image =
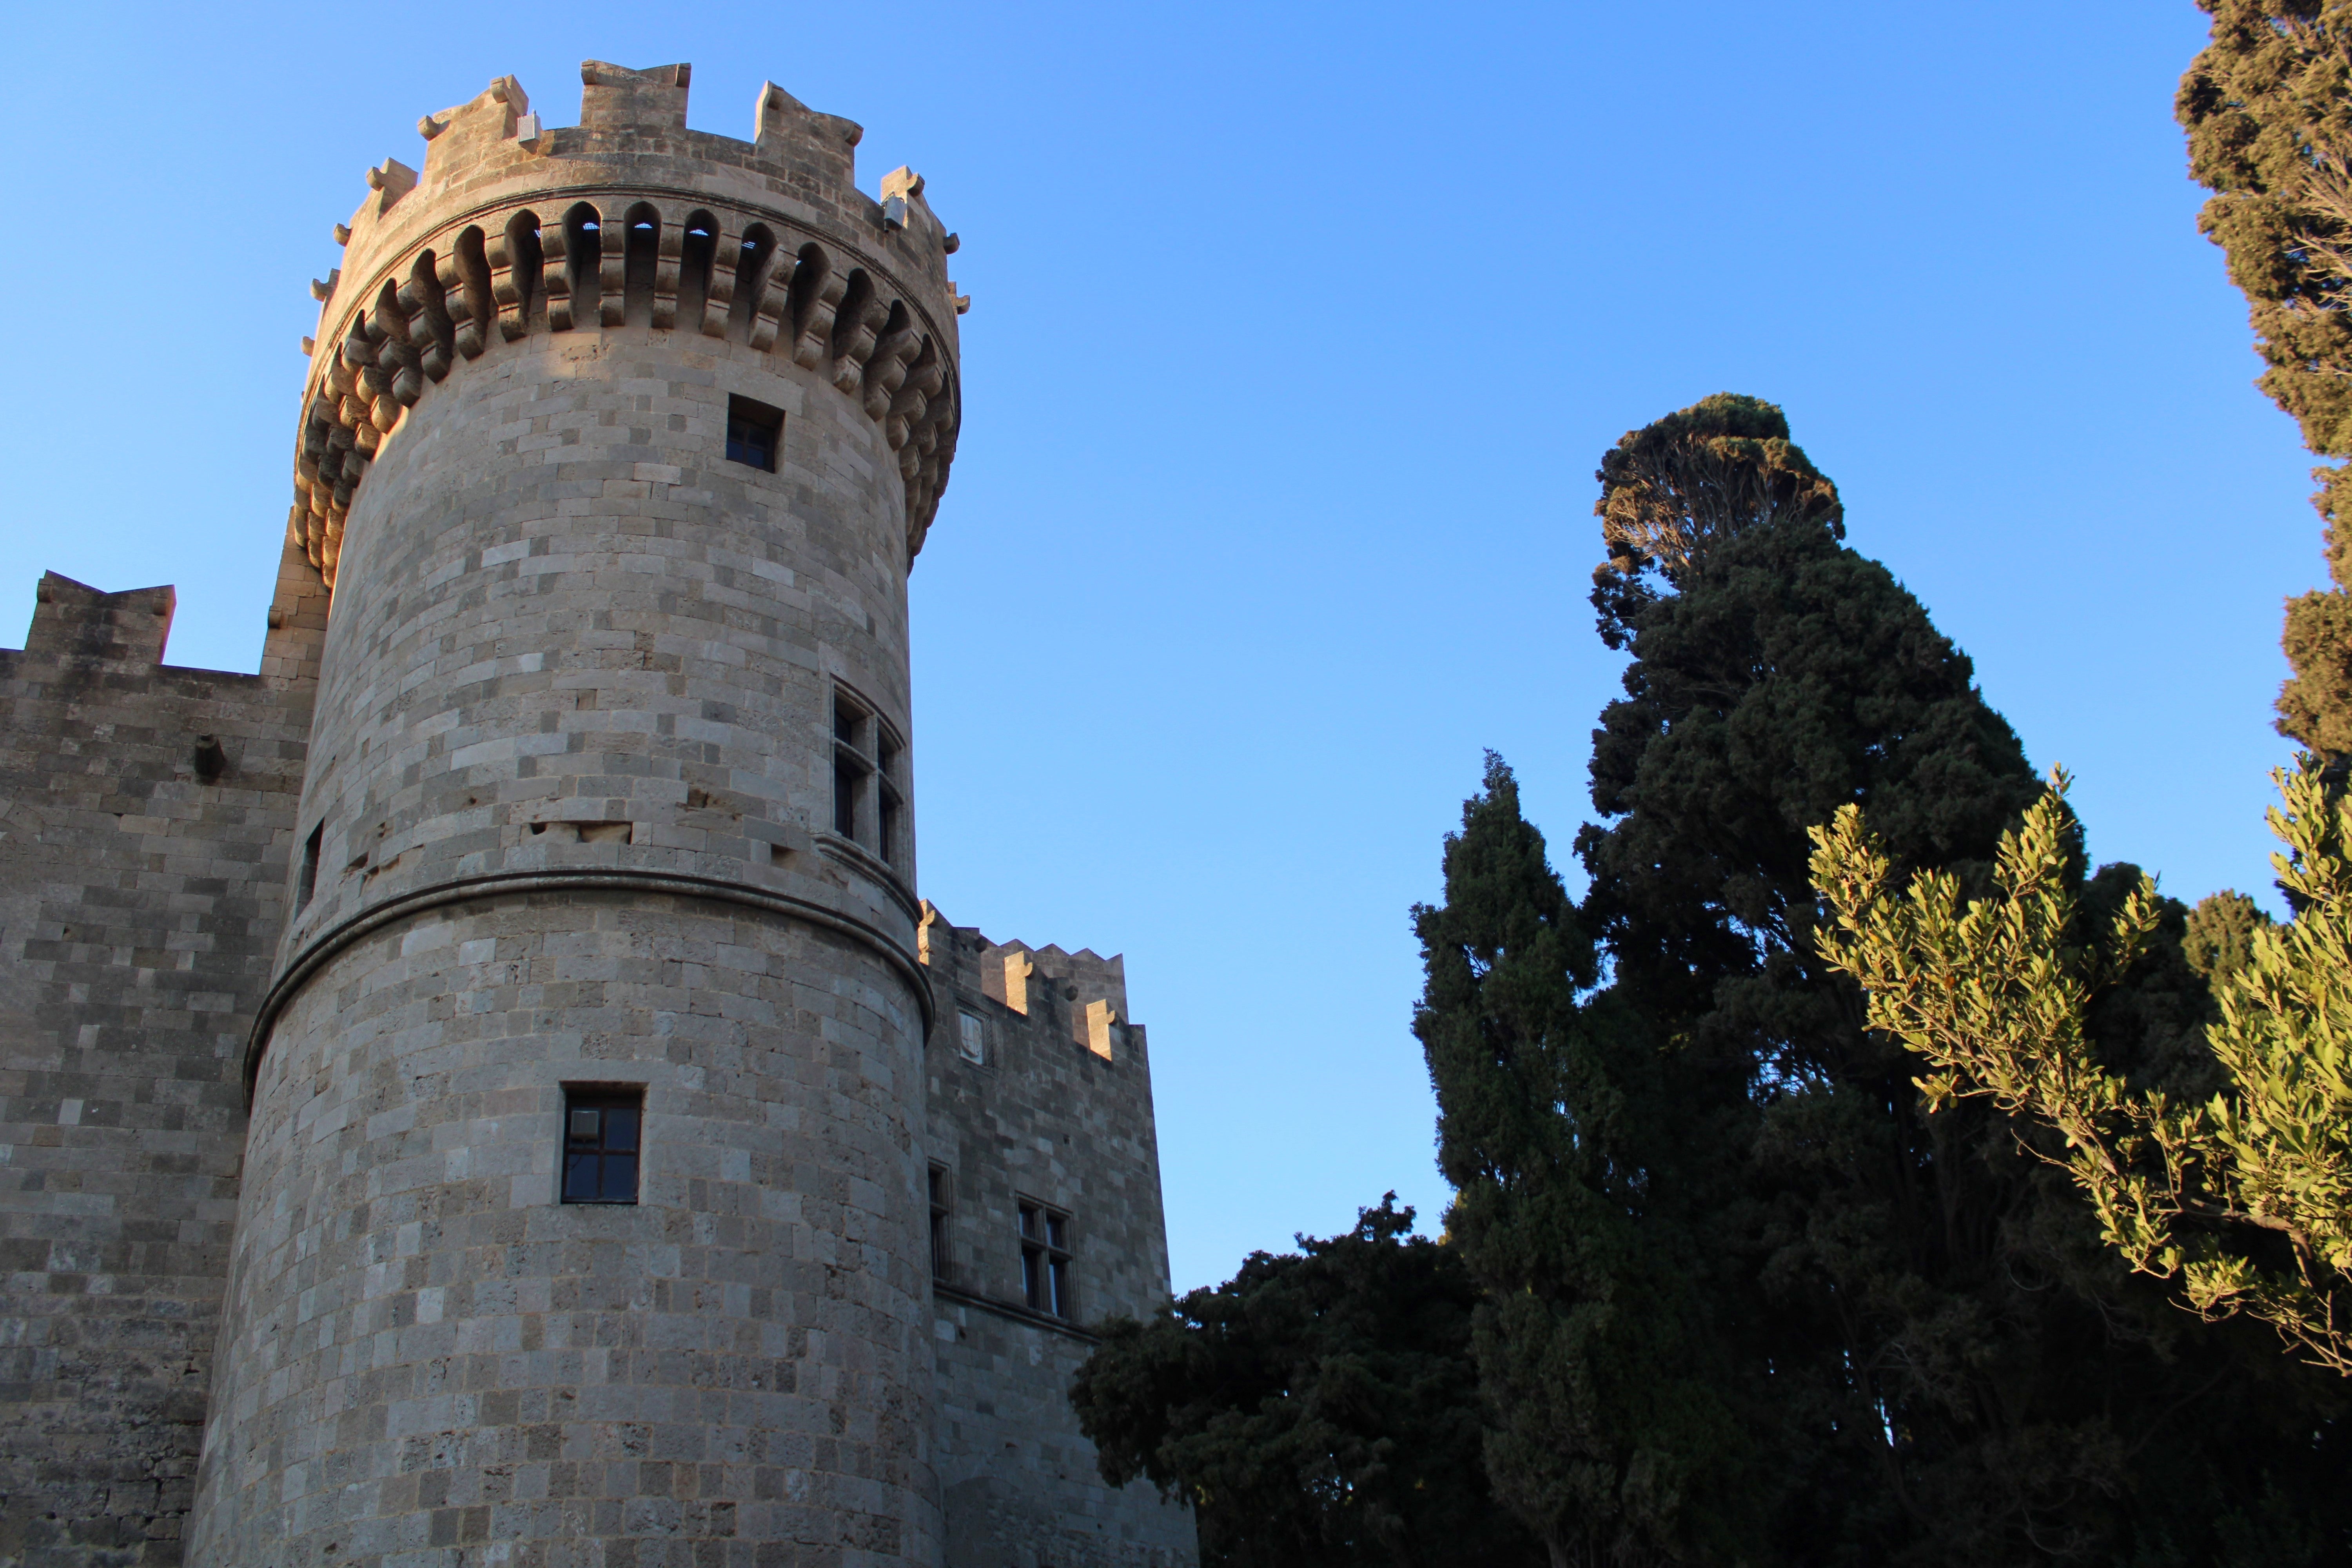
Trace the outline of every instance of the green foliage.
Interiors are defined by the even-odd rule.
[[[2309,592],[2288,600],[2281,645],[2294,673],[2282,686],[2276,704],[2278,731],[2315,753],[2331,759],[2352,756],[2352,594],[2345,593],[2340,579],[2338,588]]]
[[[2223,889],[2200,901],[2187,918],[2182,947],[2188,963],[2202,976],[2216,984],[2242,970],[2251,957],[2254,933],[2273,924],[2270,917],[2248,895]]]
[[[1843,537],[1843,508],[1834,486],[1791,441],[1785,416],[1779,406],[1740,395],[1718,394],[1626,436],[1604,456],[1597,475],[1602,493],[1595,507],[1610,557],[1605,571],[1629,577],[1653,565],[1676,582],[1699,555],[1736,533],[1779,521],[1820,522]]]
[[[1814,835],[1813,876],[1839,929],[1819,940],[1823,958],[1865,986],[1871,1024],[1903,1039],[1936,1069],[1919,1081],[1931,1107],[1977,1095],[2047,1122],[2064,1141],[2058,1161],[2095,1206],[2104,1236],[2137,1270],[2179,1282],[2189,1304],[2210,1317],[2245,1313],[2272,1324],[2319,1364],[2352,1376],[2352,798],[2329,792],[2318,768],[2279,776],[2286,804],[2270,820],[2288,852],[2273,860],[2299,911],[2284,927],[2245,921],[2227,910],[2244,957],[2219,985],[2208,1038],[2230,1087],[2200,1104],[2131,1088],[2102,1060],[2084,1025],[2092,994],[2114,982],[2146,949],[2157,923],[2154,888],[2144,879],[2109,920],[2095,927],[2077,909],[2069,845],[2075,830],[2060,779],[2000,845],[1996,896],[1961,905],[1955,879],[1929,870],[1897,895],[1895,868],[1852,805]]]
[[[1148,1323],[1114,1319],[1076,1380],[1071,1397],[1105,1478],[1116,1486],[1143,1476],[1195,1508],[1204,1563],[1245,1568],[1409,1568],[1464,1562],[1535,1565],[1543,1553],[1491,1500],[1481,1458],[1480,1407],[1470,1340],[1476,1289],[1454,1250],[1411,1235],[1413,1210],[1396,1208],[1391,1193],[1346,1236],[1301,1239],[1299,1255],[1254,1254],[1226,1284],[1192,1292]]]
[[[1814,1563],[2163,1559],[2218,1560],[2226,1500],[2305,1472],[2310,1435],[2263,1405],[2242,1343],[2176,1313],[2103,1248],[2095,1220],[2062,1174],[2020,1152],[2011,1121],[1980,1102],[1928,1116],[1912,1082],[1918,1062],[1866,1025],[1862,992],[1817,956],[1807,827],[1859,801],[1904,865],[1944,869],[1967,889],[1987,885],[2001,832],[2040,793],[2014,734],[1974,689],[1970,664],[1884,568],[1843,546],[1833,518],[1780,512],[1685,532],[1706,542],[1675,567],[1619,556],[1595,574],[1602,637],[1635,655],[1595,737],[1591,796],[1603,819],[1577,839],[1591,883],[1580,912],[1609,958],[1610,985],[1586,1014],[1615,1009],[1664,1048],[1654,1075],[1626,1078],[1620,1112],[1649,1184],[1640,1226],[1669,1215],[1700,1258],[1702,1361],[1769,1465],[1744,1472],[1757,1556]],[[2200,1031],[2210,999],[2179,949],[2185,910],[2159,905],[2148,951],[2085,1015],[2084,1028],[2126,1076],[2168,1089],[2213,1081]],[[2085,902],[2127,900],[2138,875],[2126,868],[2081,884]],[[2282,1507],[2308,1510],[2313,1494],[2296,1480]]]
[[[2176,109],[2188,135],[2192,176],[2214,193],[2200,213],[2200,227],[2225,249],[2231,277],[2249,299],[2259,348],[2270,367],[2261,384],[2302,426],[2306,443],[2315,453],[2352,456],[2352,321],[2345,314],[2352,216],[2345,177],[2352,144],[2352,4],[2329,0],[2202,0],[2212,18],[2210,40],[2183,77]]]
[[[1414,1021],[1438,1097],[1439,1165],[1455,1190],[1447,1235],[1486,1294],[1476,1311],[1475,1356],[1492,1418],[1485,1452],[1497,1497],[1545,1541],[1556,1565],[1675,1562],[1730,1512],[1709,1482],[1733,1443],[1728,1414],[1689,1325],[1688,1271],[1654,1223],[1629,1098],[1658,1110],[1655,1058],[1613,1011],[1580,1009],[1577,992],[1595,981],[1595,959],[1536,829],[1521,817],[1515,779],[1491,752],[1481,794],[1465,804],[1463,830],[1445,842],[1444,906],[1415,909],[1427,982]]]
[[[2176,108],[2188,134],[2192,174],[2213,193],[2200,216],[2200,228],[2225,250],[2231,277],[2248,298],[2258,349],[2269,367],[2259,384],[2299,424],[2307,447],[2324,457],[2352,457],[2352,5],[2340,0],[2200,0],[2213,17],[2210,41],[2182,79]],[[2352,609],[2338,511],[2352,492],[2352,468],[2319,469],[2324,489],[2315,499],[2327,522],[2327,556],[2335,587],[2290,601],[2284,646],[2294,671],[2277,700],[2280,731],[2328,759],[2352,755]]]

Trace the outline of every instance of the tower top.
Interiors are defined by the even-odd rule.
[[[585,61],[579,125],[548,127],[516,78],[501,76],[468,102],[422,117],[416,127],[427,144],[421,172],[390,157],[366,172],[367,196],[335,234],[344,263],[311,287],[322,308],[303,398],[291,532],[331,585],[350,497],[402,414],[461,361],[535,332],[640,324],[734,339],[823,374],[883,426],[907,483],[908,556],[919,550],[950,465],[959,421],[957,317],[967,306],[945,271],[958,241],[929,209],[921,175],[901,167],[871,196],[856,188],[856,122],[811,110],[771,81],[759,89],[749,142],[687,128],[689,65],[638,69]]]

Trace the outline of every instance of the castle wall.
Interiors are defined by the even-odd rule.
[[[270,970],[305,752],[324,600],[315,572],[292,554],[282,575],[261,676],[162,666],[173,595],[168,587],[104,595],[54,574],[44,580],[25,650],[0,655],[0,1561],[26,1564],[163,1564],[180,1561],[235,1209],[246,1112],[240,1060]]]
[[[977,929],[953,927],[930,912],[922,946],[940,1005],[926,1057],[931,1161],[948,1171],[951,1205],[945,1276],[934,1279],[933,1322],[940,1408],[938,1460],[947,1516],[948,1568],[1179,1568],[1197,1560],[1190,1510],[1163,1502],[1148,1482],[1108,1489],[1066,1396],[1071,1381],[1095,1342],[1084,1325],[1114,1314],[1148,1317],[1170,1293],[1146,1030],[1129,1022],[1122,961],[989,942]],[[1019,1209],[1024,1201],[1069,1216],[1073,1298],[1062,1318],[1026,1304]],[[978,1019],[983,1060],[976,1065],[964,1056],[964,1017]]]

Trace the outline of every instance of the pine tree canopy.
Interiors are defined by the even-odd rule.
[[[1906,878],[1866,824],[1868,803],[1846,802],[1814,837],[1813,880],[1838,924],[1815,942],[1824,960],[1866,987],[1869,1021],[1923,1057],[1936,1069],[1919,1080],[1932,1107],[1981,1098],[2046,1130],[2020,1142],[2070,1173],[2097,1212],[2102,1233],[2136,1270],[2179,1284],[2187,1303],[2210,1318],[2243,1314],[2271,1323],[2319,1365],[2352,1376],[2352,1047],[2340,1021],[2352,1011],[2352,820],[2340,764],[2352,746],[2352,599],[2339,589],[2290,602],[2284,644],[2296,672],[2279,697],[2280,728],[2309,748],[2271,822],[2290,853],[2273,858],[2296,918],[2276,927],[2242,894],[2216,895],[2181,922],[2180,959],[2211,986],[2201,1053],[2175,1051],[2176,1072],[2155,1074],[2102,1047],[2096,1007],[2157,942],[2165,912],[2144,877],[2095,918],[2079,872],[2079,827],[2063,802],[2063,777],[2003,840],[1990,897],[1966,899],[1957,879],[1927,867]],[[2345,315],[2352,264],[2352,5],[2210,3],[2212,41],[2184,78],[2179,100],[2197,176],[2214,191],[2200,221],[2225,247],[2272,369],[2263,383],[2322,454],[2352,452],[2345,378],[2352,373],[2352,335]],[[2345,490],[2336,469],[2319,500],[2331,521],[2330,569],[2345,563],[2332,526]]]
[[[1073,1394],[1110,1479],[1146,1476],[1198,1507],[1209,1563],[1549,1563],[1552,1568],[1949,1568],[2052,1563],[2113,1568],[2352,1568],[2352,1380],[2280,1353],[2279,1332],[2325,1367],[2352,1364],[2352,463],[2320,471],[2332,588],[2289,603],[2278,727],[2311,752],[2277,815],[2294,921],[2277,925],[2241,894],[2183,909],[2131,866],[2089,867],[2080,825],[2044,788],[1960,651],[1888,570],[1847,545],[1844,504],[1769,402],[1722,393],[1627,433],[1600,462],[1598,632],[1629,663],[1592,735],[1591,821],[1573,841],[1589,886],[1572,901],[1496,757],[1444,846],[1443,903],[1415,908],[1425,985],[1413,1022],[1437,1093],[1439,1164],[1454,1191],[1443,1246],[1410,1240],[1388,1206],[1293,1258],[1262,1256],[1150,1325],[1112,1324]],[[2177,100],[2211,236],[2251,303],[2265,388],[2320,457],[2352,458],[2352,0],[2201,0],[2213,27]]]
[[[2302,426],[2306,446],[2323,455],[2352,457],[2352,321],[2345,315],[2352,273],[2352,5],[2340,0],[2202,0],[2212,18],[2210,41],[2183,76],[2176,110],[2187,132],[2192,176],[2212,192],[2200,217],[2200,227],[2225,249],[2231,277],[2249,299],[2260,349],[2270,368],[2261,384]]]
[[[1601,518],[1607,559],[1595,574],[1600,591],[1622,596],[1627,617],[1654,593],[1645,575],[1679,584],[1698,559],[1721,542],[1750,529],[1782,521],[1822,523],[1834,537],[1843,538],[1843,509],[1834,486],[1790,439],[1786,419],[1778,406],[1748,396],[1719,394],[1625,436],[1604,456],[1596,477],[1602,489],[1594,511]],[[1604,616],[1603,637],[1620,648],[1617,626]]]

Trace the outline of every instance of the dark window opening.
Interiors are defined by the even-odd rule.
[[[836,689],[833,699],[833,727],[835,742],[834,831],[840,836],[856,842],[863,816],[860,805],[870,764],[861,746],[869,715]]]
[[[691,329],[701,324],[705,315],[716,250],[716,237],[709,215],[698,212],[688,216],[680,247],[677,321],[681,328]]]
[[[564,225],[564,275],[568,282],[567,307],[573,328],[585,328],[597,322],[601,312],[601,269],[602,229],[597,210],[585,203],[575,204],[566,215]]]
[[[316,826],[304,842],[299,866],[294,907],[298,912],[308,906],[315,892],[318,868],[322,847],[323,825],[323,821]]]
[[[775,471],[783,417],[782,411],[741,396],[730,396],[726,458],[766,471]]]
[[[764,294],[765,273],[776,249],[772,237],[764,225],[754,223],[745,230],[738,255],[734,292],[729,310],[728,336],[737,342],[747,342],[752,331],[755,311]]]
[[[1071,1237],[1068,1215],[1038,1204],[1024,1201],[1018,1205],[1022,1253],[1023,1289],[1026,1304],[1034,1310],[1065,1319],[1075,1317],[1071,1286]]]
[[[529,321],[535,308],[543,318],[546,301],[543,277],[544,254],[538,217],[525,210],[509,218],[505,232],[507,246],[507,276],[516,299],[513,320]],[[492,311],[501,309],[487,292],[484,297]]]
[[[947,1281],[952,1279],[952,1196],[950,1173],[946,1167],[933,1163],[929,1171],[931,1272],[935,1279]]]
[[[637,1202],[643,1104],[643,1089],[566,1089],[564,1113],[565,1144],[562,1202],[583,1204],[634,1204]]]
[[[898,826],[902,814],[903,796],[898,767],[900,750],[895,737],[876,721],[875,756],[877,783],[877,853],[886,863],[898,863]]]
[[[835,777],[834,831],[842,837],[856,840],[857,825],[857,797],[863,783],[863,774],[854,767],[837,761],[835,772]]]
[[[636,204],[623,219],[623,320],[638,324],[651,324],[656,278],[659,268],[660,230],[652,212],[646,204]],[[604,300],[607,314],[614,301]]]

